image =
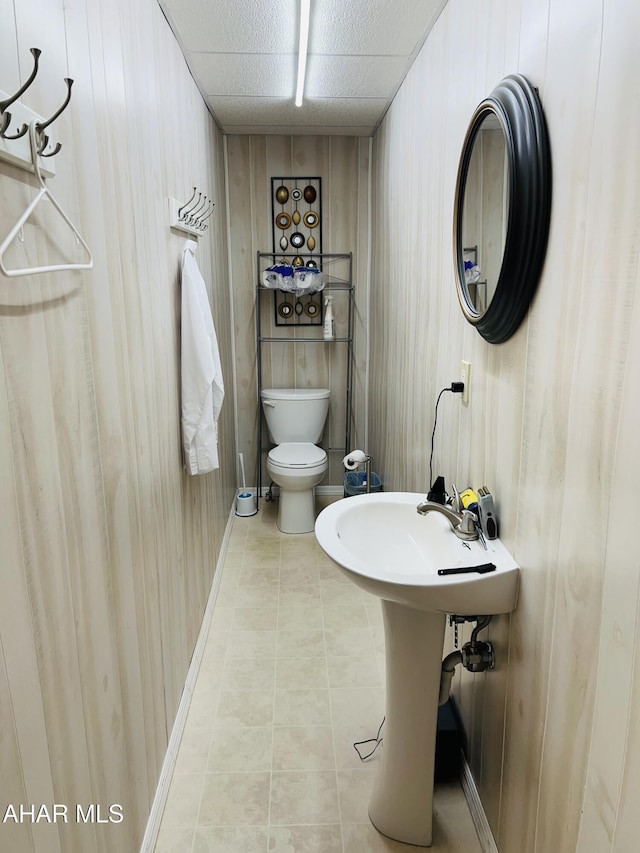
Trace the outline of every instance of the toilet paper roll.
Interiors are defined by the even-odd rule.
[[[348,454],[343,459],[343,465],[348,470],[355,470],[359,465],[367,461],[367,455],[361,450],[355,450]]]

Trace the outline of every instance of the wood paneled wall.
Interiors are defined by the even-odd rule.
[[[359,447],[366,439],[367,288],[369,233],[369,139],[353,137],[238,136],[227,136],[228,151],[230,238],[233,304],[235,326],[239,449],[243,451],[250,484],[256,483],[258,405],[257,394],[255,311],[256,255],[258,251],[272,251],[271,203],[271,176],[320,176],[322,180],[322,227],[323,251],[329,253],[353,253],[353,280],[356,288],[355,345],[352,415],[352,444]],[[277,344],[263,346],[263,387],[329,387],[331,391],[329,414],[323,438],[323,446],[341,447],[344,442],[345,406],[345,366],[346,348],[344,344]],[[328,471],[322,485],[342,485],[343,470],[341,454],[330,454]],[[347,332],[347,303],[344,294],[335,294],[336,336],[345,336]],[[272,323],[273,311],[268,294],[263,294],[263,316],[267,324]],[[283,328],[267,325],[262,334],[281,334]],[[263,484],[269,481],[263,468]]]
[[[42,48],[41,71],[23,101],[42,115],[51,115],[64,96],[63,76],[75,78],[71,106],[49,131],[63,145],[49,186],[93,250],[94,270],[8,279],[0,275],[0,778],[0,808],[59,803],[68,807],[68,822],[0,822],[0,849],[20,853],[88,853],[138,850],[200,625],[235,490],[232,366],[222,139],[191,78],[173,36],[155,0],[64,3],[60,0],[0,0],[0,88],[13,92],[30,72],[30,46]],[[199,239],[198,259],[209,288],[228,391],[220,422],[221,470],[192,479],[182,471],[179,409],[179,258],[185,237],[168,229],[167,196],[188,199],[194,183],[218,202],[207,235]],[[10,264],[82,256],[69,232],[44,204],[24,228],[24,243],[17,241]],[[34,193],[35,179],[19,169],[0,163],[0,234],[4,236]],[[111,804],[122,805],[122,823],[78,825],[74,808],[100,803],[104,819]]]
[[[640,306],[638,298],[640,238],[640,113],[637,3],[606,0],[567,3],[562,0],[492,0],[481,4],[450,0],[399,92],[373,143],[373,261],[371,303],[371,445],[388,488],[425,491],[428,485],[430,440],[436,394],[458,376],[461,358],[472,362],[470,406],[447,394],[440,403],[434,470],[459,486],[487,484],[496,495],[502,536],[522,567],[521,601],[513,617],[494,620],[489,633],[496,646],[497,670],[487,675],[458,677],[455,690],[467,729],[470,761],[500,853],[632,853],[640,839],[639,619],[640,561],[635,544],[635,496],[640,473],[637,433],[640,409]],[[501,346],[489,346],[462,318],[454,287],[452,253],[453,198],[458,160],[466,127],[475,106],[504,75],[520,71],[539,88],[549,127],[554,171],[551,231],[546,263],[533,306],[515,337]]]

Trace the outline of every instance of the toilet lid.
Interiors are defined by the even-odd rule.
[[[271,450],[268,455],[269,460],[273,463],[285,467],[301,467],[314,466],[323,463],[326,459],[326,452],[321,448],[311,443],[297,442],[295,443],[284,443],[279,445]]]

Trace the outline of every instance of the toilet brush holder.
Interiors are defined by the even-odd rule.
[[[239,492],[236,499],[236,516],[247,517],[255,515],[257,512],[256,500],[255,496],[248,492]]]
[[[238,458],[241,474],[242,490],[239,490],[236,498],[236,515],[243,517],[254,516],[257,512],[257,502],[255,496],[246,490],[246,485],[243,454],[238,452]]]

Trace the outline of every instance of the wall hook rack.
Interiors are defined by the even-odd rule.
[[[67,94],[62,104],[50,118],[43,122],[38,122],[36,128],[39,140],[38,153],[39,155],[48,157],[53,156],[58,153],[62,146],[59,142],[51,153],[43,154],[46,148],[49,140],[48,136],[43,131],[56,120],[68,106],[71,98],[71,90],[74,80],[70,78],[63,78],[67,88]]]
[[[65,99],[59,108],[48,118],[38,115],[19,100],[32,84],[37,75],[42,51],[38,48],[30,48],[34,64],[28,79],[17,91],[10,95],[0,91],[0,159],[31,172],[35,172],[30,139],[28,134],[29,128],[35,124],[37,139],[37,153],[40,172],[47,177],[51,177],[56,173],[52,158],[61,151],[62,145],[58,142],[48,150],[49,136],[45,131],[62,113],[67,107],[70,101],[73,82],[72,78],[63,78],[67,88]],[[7,132],[12,124],[18,129],[11,133]]]
[[[9,135],[5,132],[8,130],[12,115],[8,110],[8,107],[15,103],[30,86],[37,75],[41,50],[37,48],[29,48],[34,60],[32,72],[26,82],[12,95],[7,97],[0,101],[0,136],[7,139],[17,139],[26,134],[28,130],[28,124],[24,123],[16,135]]]
[[[170,227],[197,237],[205,232],[208,227],[207,221],[213,213],[215,205],[208,197],[194,187],[193,192],[188,201],[181,204],[178,200],[170,197],[168,200],[169,204],[169,223]]]

